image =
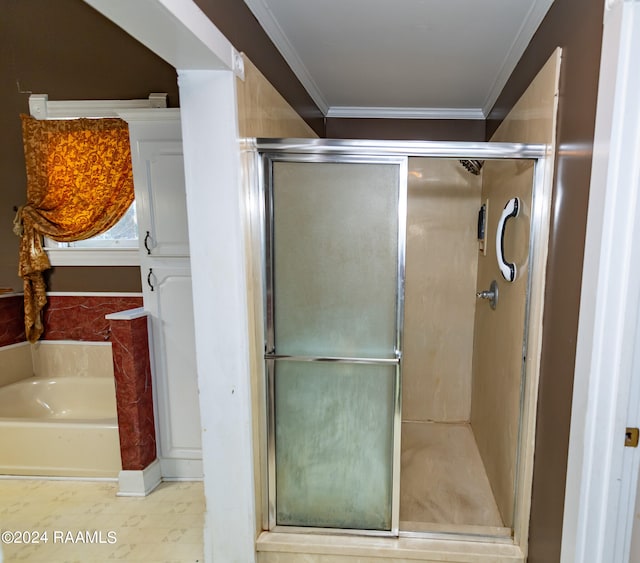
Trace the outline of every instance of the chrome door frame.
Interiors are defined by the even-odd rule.
[[[398,263],[402,262],[402,275],[398,277],[398,303],[397,318],[398,362],[396,370],[396,411],[394,419],[394,476],[392,506],[392,528],[390,532],[282,526],[275,526],[275,437],[273,423],[273,365],[277,356],[268,357],[273,348],[273,323],[267,323],[268,313],[272,319],[273,304],[268,287],[272,287],[273,275],[267,254],[272,234],[266,231],[266,225],[273,225],[271,211],[266,203],[267,191],[265,187],[272,179],[267,160],[288,160],[293,156],[297,161],[320,162],[337,162],[336,158],[362,158],[361,162],[380,162],[389,157],[398,156],[406,158],[419,157],[448,159],[511,160],[524,159],[534,161],[534,174],[532,196],[532,211],[529,246],[530,263],[523,344],[523,348],[526,353],[530,327],[531,289],[533,274],[534,257],[541,253],[541,243],[546,253],[550,215],[550,193],[545,193],[545,181],[552,158],[549,145],[543,144],[437,141],[395,141],[308,139],[279,139],[258,138],[242,140],[244,149],[256,155],[256,175],[262,208],[257,214],[262,224],[263,302],[264,306],[265,334],[264,346],[266,369],[267,434],[266,438],[267,460],[263,470],[266,475],[267,493],[263,495],[263,522],[268,530],[304,533],[423,537],[435,539],[450,536],[473,541],[483,541],[487,536],[452,533],[399,533],[400,446],[401,420],[401,363],[402,325],[404,309],[404,272],[406,229],[406,205],[407,165],[405,169],[403,210],[399,210],[403,236],[399,243]],[[523,359],[520,432],[523,424],[527,364]],[[521,459],[522,444],[519,442],[516,474],[514,486],[517,490],[522,476]],[[515,530],[525,515],[520,512],[515,494],[516,507],[513,525]],[[525,488],[531,486],[531,476],[527,472]],[[307,362],[322,360],[318,358],[306,358]]]

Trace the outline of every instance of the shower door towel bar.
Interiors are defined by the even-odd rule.
[[[396,352],[396,358],[370,358],[348,357],[335,357],[313,356],[295,356],[289,355],[267,354],[264,355],[265,360],[293,361],[302,362],[320,362],[343,363],[368,364],[376,364],[397,365],[400,361],[400,353]]]

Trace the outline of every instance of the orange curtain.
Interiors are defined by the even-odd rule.
[[[117,223],[133,202],[134,196],[130,149],[127,123],[119,119],[39,120],[22,114],[22,128],[27,177],[27,202],[18,212],[14,229],[21,238],[20,249],[19,274],[24,280],[25,326],[28,341],[35,342],[43,333],[42,310],[46,302],[46,291],[43,272],[51,267],[43,248],[42,235],[64,243],[93,237],[107,230]]]

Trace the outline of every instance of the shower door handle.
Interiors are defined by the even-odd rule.
[[[517,269],[515,264],[507,261],[504,255],[504,239],[506,227],[508,219],[519,215],[521,205],[518,197],[509,200],[504,208],[499,221],[496,236],[496,252],[498,264],[501,273],[505,280],[512,282],[516,279],[517,273]]]
[[[400,352],[395,353],[396,358],[374,358],[352,357],[309,356],[280,355],[273,353],[267,353],[264,357],[265,360],[295,361],[300,362],[313,362],[363,364],[378,364],[395,365],[400,363]]]

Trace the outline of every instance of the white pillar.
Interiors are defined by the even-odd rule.
[[[203,435],[202,445],[206,506],[205,529],[205,560],[209,563],[249,563],[255,561],[255,509],[251,433],[251,403],[246,269],[243,211],[234,73],[229,70],[179,70],[179,79],[193,290],[197,363]]]

